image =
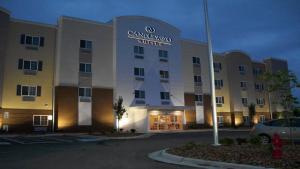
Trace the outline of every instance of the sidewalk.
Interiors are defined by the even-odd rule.
[[[212,128],[209,128],[205,129],[195,129],[179,130],[175,130],[159,131],[151,131],[148,133],[181,133],[188,132],[186,133],[191,132],[213,132],[213,129]],[[250,132],[251,128],[239,128],[235,129],[231,128],[220,128],[217,130],[221,131],[225,131],[240,132]]]
[[[203,160],[199,159],[187,158],[175,155],[170,154],[166,152],[167,149],[162,150],[158,151],[148,154],[148,157],[156,161],[172,164],[179,165],[187,166],[205,169],[272,169],[263,167],[249,165],[230,163],[222,162]]]

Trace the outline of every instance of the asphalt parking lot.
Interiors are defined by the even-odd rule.
[[[50,141],[52,143],[38,143],[41,141],[38,137],[35,144],[30,144],[13,143],[10,145],[6,145],[0,146],[0,160],[1,168],[6,169],[61,169],[86,169],[84,168],[93,169],[145,169],[190,169],[190,167],[177,166],[158,162],[152,160],[147,157],[149,153],[169,147],[178,146],[192,141],[198,143],[212,143],[213,136],[211,130],[206,132],[178,133],[158,134],[154,135],[149,138],[130,140],[109,140],[94,142],[82,142],[78,141],[72,137],[67,138],[61,137],[46,138],[46,141]],[[233,138],[242,137],[248,137],[248,132],[236,131],[220,131],[220,138],[229,137]],[[63,142],[60,140],[52,140],[57,138],[64,140],[72,140],[69,142]]]
[[[50,144],[69,143],[74,143],[79,142],[79,139],[83,137],[72,136],[62,135],[60,136],[22,136],[4,137],[0,137],[0,145],[14,145],[18,144],[23,145],[42,144]]]

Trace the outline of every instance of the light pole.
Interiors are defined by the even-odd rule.
[[[212,97],[211,99],[213,123],[214,141],[214,145],[217,146],[221,144],[219,144],[218,135],[218,127],[217,118],[216,105],[215,86],[214,70],[213,61],[213,56],[211,39],[209,22],[208,13],[207,0],[203,0],[204,4],[205,20],[206,30],[208,43],[209,61],[211,86],[211,91]]]

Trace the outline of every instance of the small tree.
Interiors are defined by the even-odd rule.
[[[254,119],[254,117],[256,114],[255,104],[251,103],[248,108],[249,115],[250,121],[250,127],[252,127]]]
[[[272,74],[272,73],[268,72],[264,73],[263,77],[261,78],[267,82],[268,88],[268,92],[270,93],[274,92],[278,92],[280,97],[280,101],[278,102],[282,105],[284,114],[283,116],[287,121],[290,127],[289,126],[290,134],[290,138],[294,144],[293,140],[292,129],[290,120],[290,116],[292,116],[293,115],[292,110],[294,109],[294,105],[298,103],[297,98],[293,96],[291,92],[293,90],[291,89],[299,88],[300,86],[297,79],[296,75],[292,72],[288,71],[276,71],[278,72]]]
[[[124,114],[126,111],[126,110],[123,105],[123,98],[120,96],[116,102],[114,103],[113,108],[114,109],[117,120],[117,131],[119,132],[120,127],[119,126],[119,122],[122,118]]]
[[[276,92],[280,93],[280,99],[279,103],[282,105],[284,112],[288,113],[289,112],[294,108],[294,104],[298,103],[297,98],[292,96],[292,92],[291,94],[292,89],[300,87],[296,76],[293,72],[283,71],[278,71],[275,73],[266,72],[262,77],[263,80],[267,82],[268,87],[268,91],[269,93]]]

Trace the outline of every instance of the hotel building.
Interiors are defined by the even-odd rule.
[[[181,38],[179,29],[165,22],[152,18],[140,16],[124,16],[113,18],[110,22],[104,23],[64,16],[59,18],[57,25],[50,25],[21,20],[10,17],[10,12],[4,9],[0,9],[0,126],[2,130],[14,132],[50,131],[53,126],[58,131],[99,131],[110,130],[116,126],[116,121],[113,109],[113,104],[120,96],[124,99],[123,103],[127,111],[120,122],[120,128],[126,130],[135,129],[139,132],[153,132],[163,130],[179,130],[191,128],[197,126],[212,126],[210,78],[208,59],[208,48],[206,43]],[[254,122],[270,119],[270,107],[273,112],[281,111],[280,105],[269,101],[279,99],[275,94],[270,96],[266,90],[266,84],[258,77],[265,71],[275,72],[279,70],[287,70],[287,61],[271,58],[258,62],[252,61],[248,54],[240,51],[230,51],[223,53],[214,53],[214,62],[217,110],[219,126],[247,125],[250,120],[248,114],[248,107],[250,103],[255,103],[257,112]]]

